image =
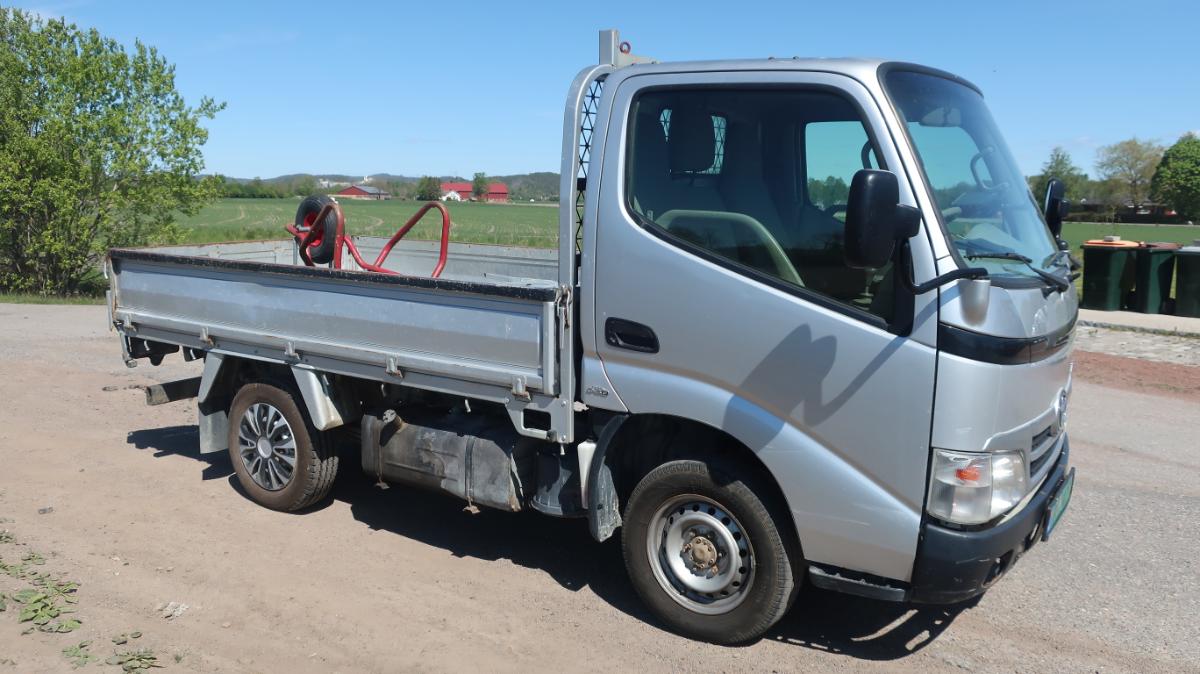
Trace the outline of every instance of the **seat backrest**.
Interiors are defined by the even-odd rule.
[[[728,210],[721,194],[717,189],[719,176],[703,173],[713,167],[715,156],[715,133],[712,115],[704,108],[693,105],[686,105],[672,110],[668,126],[667,138],[670,176],[670,196],[672,209],[720,211]]]
[[[730,121],[727,125],[720,185],[720,192],[729,211],[748,215],[763,225],[770,234],[786,250],[794,233],[794,227],[785,227],[781,217],[777,201],[768,189],[759,125],[754,123]]]
[[[670,169],[667,143],[657,110],[648,108],[639,111],[635,124],[634,139],[637,156],[637,161],[632,167],[632,192],[635,196],[633,206],[636,211],[651,220],[671,209],[671,192]]]

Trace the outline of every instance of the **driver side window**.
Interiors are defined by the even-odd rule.
[[[834,121],[830,122],[813,122],[805,125],[804,146],[806,189],[810,203],[827,212],[843,214],[854,173],[861,168],[878,168],[878,164],[864,127],[859,121]],[[856,158],[854,148],[859,148]]]
[[[865,312],[891,320],[893,300],[889,267],[868,271],[847,266],[844,256],[844,219],[849,186],[856,171],[880,166],[858,111],[846,98],[824,90],[669,89],[650,90],[635,98],[631,123],[626,184],[629,211],[642,225],[682,247],[745,274],[794,291],[808,299],[848,313]]]

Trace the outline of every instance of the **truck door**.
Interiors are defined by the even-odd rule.
[[[596,228],[584,247],[583,284],[594,289],[594,334],[584,338],[585,358],[598,357],[615,393],[632,413],[681,416],[725,431],[757,453],[786,494],[807,560],[904,580],[909,579],[924,499],[934,384],[936,309],[929,296],[906,303],[896,301],[894,269],[855,269],[845,265],[842,250],[844,208],[851,178],[859,168],[885,168],[901,175],[902,203],[917,203],[873,98],[856,80],[832,74],[777,71],[613,76],[611,105],[602,116],[603,174],[596,196]],[[888,331],[896,312],[913,313],[914,328],[903,337]],[[915,259],[930,255],[925,232],[911,241]]]

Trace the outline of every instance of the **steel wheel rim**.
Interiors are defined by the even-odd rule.
[[[243,414],[239,422],[238,443],[239,455],[248,474],[258,486],[269,491],[279,491],[291,483],[295,473],[297,452],[295,438],[290,425],[280,410],[268,403],[256,403],[249,406]]]
[[[647,532],[646,549],[654,576],[667,595],[690,611],[710,615],[730,612],[744,601],[753,583],[755,569],[753,548],[744,528],[728,510],[712,499],[694,493],[672,497],[660,507],[651,520]]]

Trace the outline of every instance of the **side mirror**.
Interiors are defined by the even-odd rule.
[[[1065,199],[1065,184],[1057,178],[1053,178],[1048,181],[1043,203],[1043,210],[1048,227],[1057,240],[1061,234],[1063,221],[1069,210],[1070,202]]]
[[[847,202],[845,225],[845,257],[847,265],[857,268],[878,268],[884,266],[892,257],[896,244],[917,234],[919,230],[920,214],[917,209],[899,203],[899,184],[896,175],[889,171],[869,169],[856,171],[852,181]]]

